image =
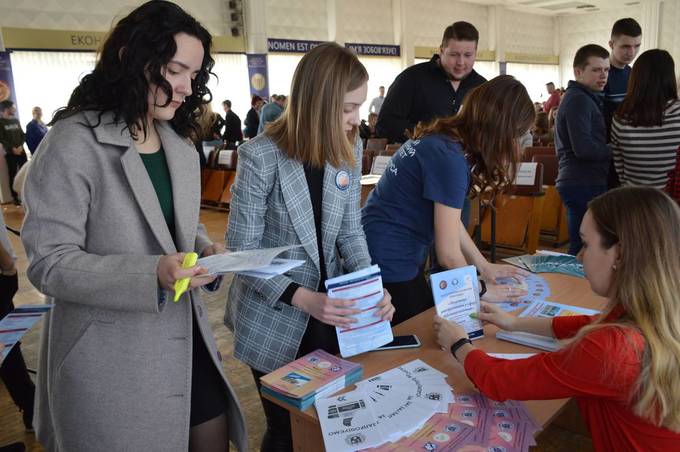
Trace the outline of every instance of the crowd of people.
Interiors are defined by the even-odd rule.
[[[444,30],[439,52],[429,61],[407,68],[371,102],[369,121],[362,124],[359,111],[367,99],[368,73],[353,51],[331,42],[318,45],[303,56],[294,74],[289,96],[274,95],[269,103],[254,95],[243,128],[228,99],[222,103],[225,118],[210,110],[211,35],[192,17],[170,1],[147,2],[119,21],[107,36],[94,70],[79,81],[67,105],[55,114],[48,134],[36,108],[30,131],[40,137],[22,195],[26,211],[21,237],[29,262],[27,277],[54,307],[44,321],[33,415],[25,420],[48,450],[153,450],[225,451],[231,441],[238,451],[248,450],[245,418],[221,361],[199,289],[215,292],[223,281],[200,266],[182,267],[186,252],[207,256],[237,250],[299,245],[283,254],[304,264],[270,280],[236,274],[229,288],[224,323],[233,332],[235,357],[249,366],[258,389],[260,377],[318,348],[336,354],[339,350],[335,328],[353,324],[355,301],[327,297],[325,280],[379,263],[385,289],[373,315],[396,325],[434,306],[424,271],[431,248],[434,266],[445,269],[475,264],[482,282],[482,319],[500,327],[568,339],[563,350],[511,361],[492,357],[474,347],[461,326],[435,316],[432,333],[444,350],[441,360],[458,360],[479,391],[498,401],[575,397],[598,450],[672,450],[680,444],[680,303],[680,207],[662,190],[677,147],[678,98],[672,56],[658,48],[644,52],[630,70],[641,42],[641,29],[632,18],[615,23],[608,51],[595,43],[581,47],[573,58],[574,77],[564,93],[549,82],[547,103],[536,106],[521,83],[508,74],[488,81],[474,70],[479,34],[471,22],[455,22]],[[501,312],[493,303],[526,296],[522,289],[499,284],[499,278],[525,278],[523,269],[488,262],[465,231],[471,196],[493,196],[512,184],[520,159],[520,141],[528,135],[533,143],[553,144],[560,161],[557,188],[569,213],[570,250],[582,263],[592,291],[608,300],[601,316],[522,320]],[[203,145],[241,144],[224,245],[211,240],[200,222],[200,164],[191,141],[202,155]],[[362,209],[359,202],[363,137],[402,143]],[[266,427],[262,451],[293,450],[289,412],[262,397]],[[2,104],[0,139],[16,169],[22,164],[23,144],[10,106]],[[0,236],[1,278],[14,267],[12,253]],[[177,280],[191,281],[179,303],[168,302]]]

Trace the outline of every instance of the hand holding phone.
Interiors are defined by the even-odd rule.
[[[390,350],[406,348],[413,348],[420,347],[421,343],[416,335],[406,335],[402,336],[395,336],[392,341],[382,346],[377,348],[376,350]]]

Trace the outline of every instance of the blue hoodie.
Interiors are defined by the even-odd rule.
[[[559,169],[556,186],[606,186],[611,157],[611,152],[607,144],[605,123],[602,111],[602,97],[579,82],[570,81],[566,92],[560,104],[556,120],[555,131],[555,143],[559,161]]]

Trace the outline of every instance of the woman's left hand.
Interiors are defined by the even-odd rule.
[[[510,284],[498,284],[488,283],[486,293],[482,296],[482,300],[494,303],[504,302],[508,301],[511,302],[515,302],[527,295],[527,291],[525,290]]]
[[[515,278],[519,281],[522,281],[531,274],[528,271],[515,266],[510,265],[487,263],[481,268],[479,268],[480,274],[480,278],[488,282],[493,283],[499,278],[503,278],[508,277]]]
[[[434,319],[434,329],[437,342],[443,349],[448,350],[457,341],[462,338],[468,338],[469,336],[459,324],[447,320],[435,314]]]
[[[395,312],[395,308],[391,302],[391,296],[387,290],[388,289],[383,289],[384,294],[382,300],[377,304],[378,310],[374,316],[379,317],[383,320],[387,321],[391,321]]]
[[[201,257],[205,257],[210,256],[216,254],[222,254],[226,252],[224,245],[218,242],[215,242],[203,249],[201,253]]]

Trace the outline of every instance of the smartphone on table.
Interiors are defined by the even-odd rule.
[[[382,346],[377,348],[376,350],[389,350],[407,348],[413,348],[420,347],[421,343],[416,335],[406,335],[402,336],[395,336],[392,341]]]

